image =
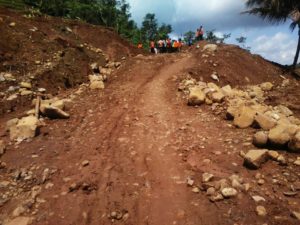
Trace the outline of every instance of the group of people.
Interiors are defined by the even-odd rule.
[[[190,40],[187,40],[187,43],[183,43],[181,39],[180,38],[177,40],[172,40],[169,38],[165,39],[167,40],[159,40],[156,42],[153,40],[151,40],[149,46],[151,53],[155,54],[162,53],[168,53],[177,52],[181,51],[182,46],[185,44],[189,46],[191,46],[193,43],[192,37]],[[200,41],[204,40],[204,31],[203,26],[200,26],[200,28],[198,28],[195,35],[195,39],[196,41]],[[140,42],[139,42],[137,47],[140,49],[142,49],[143,48],[143,44]]]
[[[157,54],[160,53],[168,53],[177,52],[181,50],[183,44],[181,39],[177,40],[172,40],[169,38],[165,40],[162,40],[162,39],[156,42],[154,40],[150,41],[149,46],[151,53]],[[143,47],[142,43],[139,43],[138,46],[139,49],[142,49]]]

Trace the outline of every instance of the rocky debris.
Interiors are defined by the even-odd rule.
[[[218,46],[215,44],[208,44],[204,46],[202,51],[206,51],[210,53],[212,53],[216,51],[217,51]]]
[[[254,128],[263,130],[256,133],[253,138],[253,144],[258,147],[262,148],[273,147],[287,147],[292,152],[300,152],[300,120],[294,116],[293,112],[287,107],[282,105],[274,106],[270,106],[265,104],[266,93],[274,88],[273,84],[269,82],[264,83],[260,85],[247,86],[244,90],[233,88],[229,85],[222,87],[220,87],[214,83],[207,83],[193,79],[188,76],[188,77],[181,82],[178,89],[188,95],[188,105],[194,106],[204,104],[212,105],[212,109],[216,114],[220,114],[224,111],[226,111],[226,118],[233,121],[233,123],[236,127],[244,129],[252,126]],[[281,164],[284,164],[282,160]]]
[[[257,215],[263,217],[267,215],[267,211],[266,211],[265,207],[261,206],[257,206],[256,209],[256,211]]]
[[[251,150],[247,152],[244,157],[244,165],[249,168],[252,169],[256,169],[260,168],[260,166],[268,160],[268,150]]]
[[[9,125],[10,139],[13,140],[22,140],[35,137],[38,134],[38,130],[41,125],[40,121],[35,117],[33,116],[27,116],[29,117],[24,117],[19,120],[14,120],[9,122],[8,127]]]
[[[5,153],[6,147],[4,141],[0,140],[0,156],[1,156]]]

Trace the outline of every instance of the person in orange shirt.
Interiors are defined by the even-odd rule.
[[[137,49],[142,49],[143,47],[142,43],[140,41],[137,46],[139,48]]]

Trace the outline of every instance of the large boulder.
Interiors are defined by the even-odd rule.
[[[251,107],[245,106],[241,108],[240,108],[237,114],[234,118],[234,125],[240,128],[245,128],[249,127],[253,124],[256,113]]]
[[[260,168],[260,166],[268,160],[268,150],[249,150],[244,157],[244,165],[249,168],[252,169],[256,169]]]
[[[208,44],[203,47],[203,51],[207,51],[212,53],[216,51],[218,47],[216,44]]]
[[[22,119],[18,120],[17,124],[11,126],[9,132],[10,130],[10,138],[11,140],[20,139],[24,140],[25,139],[32,138],[36,136],[38,132],[38,128],[40,127],[40,123],[38,119],[36,117],[32,116],[27,116],[29,117],[23,117]]]
[[[257,113],[257,115],[255,117],[255,122],[258,126],[264,130],[269,130],[275,127],[277,123],[276,120],[261,113]]]
[[[200,105],[204,103],[205,101],[206,96],[205,94],[200,87],[196,86],[197,87],[194,87],[190,89],[190,93],[188,99],[188,105],[194,106],[196,105]]]
[[[268,137],[270,142],[275,145],[282,146],[286,145],[299,130],[299,127],[295,125],[289,124],[280,123],[274,128],[270,130]]]
[[[292,137],[291,141],[290,141],[288,146],[291,151],[295,152],[300,153],[300,131],[299,131]]]

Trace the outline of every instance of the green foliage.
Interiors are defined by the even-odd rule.
[[[191,41],[192,43],[194,41],[195,33],[196,32],[190,31],[189,31],[185,33],[184,36],[184,41],[187,43]]]
[[[262,18],[267,20],[274,24],[277,24],[285,22],[289,19],[293,20],[290,27],[293,31],[297,26],[299,30],[298,35],[298,44],[296,52],[294,59],[293,66],[295,68],[297,64],[299,56],[300,50],[300,0],[247,0],[246,5],[249,9],[246,13],[257,15]]]
[[[213,42],[214,43],[218,41],[218,38],[215,34],[215,30],[213,29],[214,30],[210,30],[206,31],[206,40],[210,42]]]

